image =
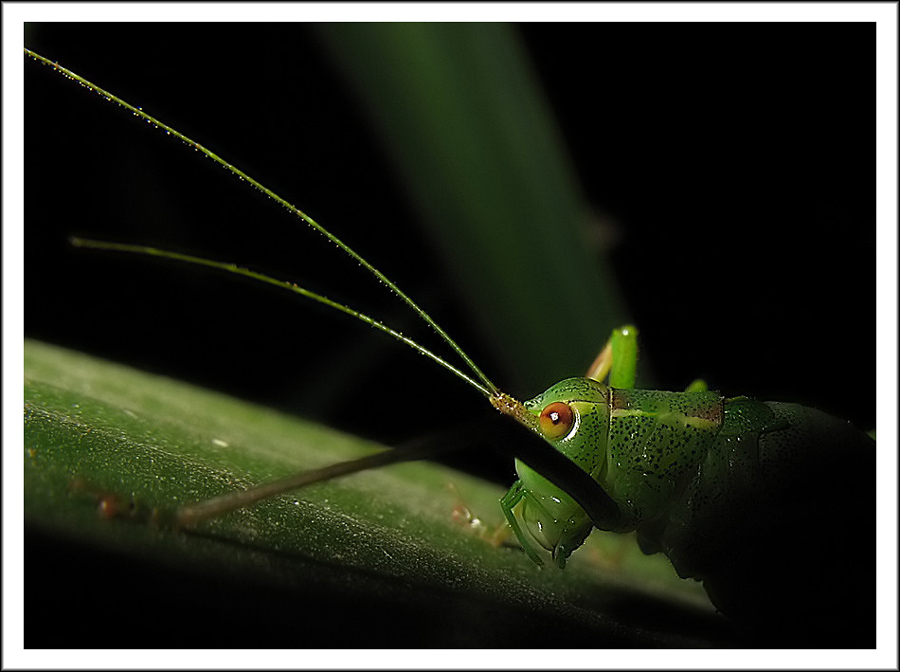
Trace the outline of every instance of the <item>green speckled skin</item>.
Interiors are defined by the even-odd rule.
[[[637,530],[639,543],[645,553],[665,552],[680,576],[701,580],[715,606],[746,628],[779,646],[781,639],[813,645],[865,646],[874,641],[874,441],[845,422],[812,409],[793,404],[754,401],[743,397],[724,399],[713,392],[686,393],[611,389],[589,378],[564,380],[524,405],[536,415],[550,402],[567,401],[576,412],[576,422],[567,436],[551,443],[592,475],[621,508],[620,516],[601,527],[613,531]],[[582,543],[594,524],[567,494],[517,460],[519,479],[503,502],[518,507],[524,530],[563,567],[567,556]],[[832,547],[828,542],[832,530],[860,530],[860,548]],[[834,612],[836,603],[854,615],[851,625]]]
[[[605,460],[602,451],[592,450],[588,446],[606,445],[609,428],[609,388],[592,379],[580,378],[570,378],[557,383],[543,393],[524,403],[526,409],[535,415],[539,415],[542,409],[552,403],[559,401],[571,404],[577,410],[576,425],[570,434],[553,443],[554,447],[593,476],[597,476]]]
[[[683,493],[674,499],[664,517],[639,530],[639,541],[644,552],[664,551],[681,576],[701,580],[715,606],[744,627],[779,643],[803,642],[817,646],[874,646],[875,443],[848,423],[818,411],[795,404],[741,400],[733,412],[735,423],[729,423],[729,406],[726,402],[726,429],[718,437]],[[747,413],[767,418],[761,429],[747,428]],[[847,543],[848,536],[859,543]]]
[[[655,519],[665,511],[671,498],[685,480],[686,475],[694,471],[715,440],[723,421],[722,398],[713,392],[680,393],[644,390],[612,390],[609,433],[606,443],[606,468],[600,480],[605,489],[619,504],[621,510],[620,527],[636,529],[646,520]]]
[[[641,390],[617,390],[587,378],[571,378],[558,383],[524,404],[536,416],[549,404],[559,401],[569,404],[576,412],[576,422],[568,435],[550,443],[590,474],[618,504],[621,514],[614,520],[602,521],[604,530],[629,531],[637,529],[646,520],[654,520],[663,515],[673,494],[680,491],[712,444],[723,422],[723,399],[714,392],[679,393]],[[520,516],[526,528],[540,545],[551,552],[558,565],[564,565],[563,548],[569,554],[583,542],[594,523],[567,494],[518,460],[516,466],[520,479],[504,502],[511,504],[522,500]]]

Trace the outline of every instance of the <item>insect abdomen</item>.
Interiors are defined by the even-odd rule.
[[[846,422],[810,408],[792,404],[735,400],[736,421],[729,424],[729,402],[726,402],[726,422],[686,490],[674,503],[665,519],[638,531],[644,552],[662,551],[669,557],[680,576],[702,580],[711,600],[724,614],[775,643],[820,646],[874,646],[874,441]],[[755,413],[764,421],[744,426],[747,415]]]

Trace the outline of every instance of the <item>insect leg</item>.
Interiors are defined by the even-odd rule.
[[[635,384],[637,353],[637,337],[638,331],[633,325],[627,325],[613,330],[609,340],[589,368],[585,376],[601,382],[609,375],[609,386],[620,389],[633,389]]]

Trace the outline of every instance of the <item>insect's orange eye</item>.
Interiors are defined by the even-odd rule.
[[[568,404],[560,402],[554,402],[545,407],[541,412],[539,420],[542,433],[548,439],[559,439],[565,436],[569,433],[573,426],[575,417],[572,409]]]

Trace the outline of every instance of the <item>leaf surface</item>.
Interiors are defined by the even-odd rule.
[[[490,528],[500,525],[500,487],[428,462],[400,464],[324,483],[235,512],[190,531],[173,531],[161,523],[178,505],[382,449],[359,438],[218,394],[36,342],[25,342],[25,508],[29,542],[26,555],[30,612],[57,622],[59,609],[77,615],[89,603],[102,602],[108,615],[129,614],[129,619],[93,620],[68,629],[27,628],[28,637],[43,645],[129,646],[493,646],[562,647],[573,646],[701,646],[721,642],[726,633],[698,585],[677,578],[665,558],[642,556],[631,537],[596,533],[563,571],[536,568],[516,547],[491,543],[452,515],[464,504]],[[98,513],[98,505],[118,506],[125,515],[108,518]],[[342,628],[349,616],[358,625]]]

